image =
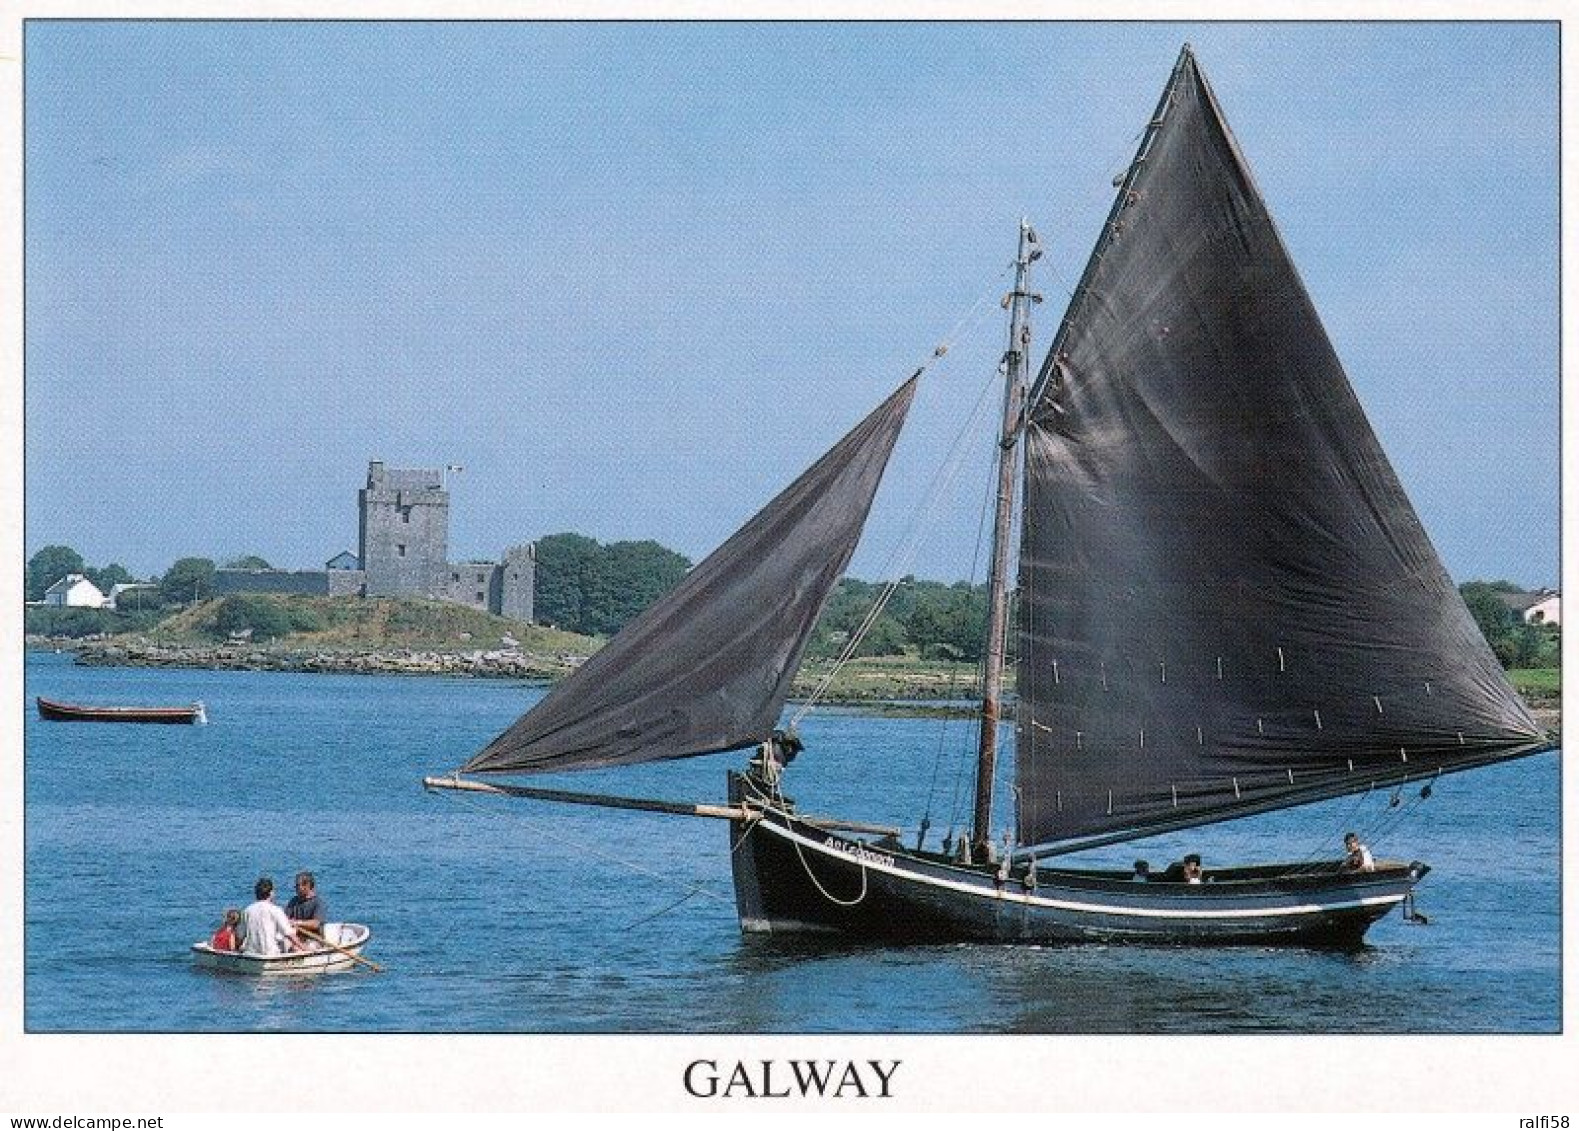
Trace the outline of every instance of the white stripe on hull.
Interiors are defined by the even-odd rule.
[[[907,882],[950,890],[984,900],[1016,903],[1044,909],[1147,919],[1186,920],[1228,920],[1262,918],[1269,916],[1317,915],[1367,908],[1389,908],[1402,902],[1407,893],[1360,897],[1325,903],[1281,904],[1257,908],[1186,909],[1137,907],[1125,904],[1104,904],[1068,899],[1055,899],[1004,888],[988,890],[978,885],[943,878],[886,864],[868,854],[857,856],[830,848],[824,843],[767,820],[759,820],[752,831],[766,831],[845,864],[851,864],[902,879]]]

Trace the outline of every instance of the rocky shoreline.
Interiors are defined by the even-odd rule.
[[[361,648],[307,649],[233,642],[209,644],[166,643],[126,637],[61,640],[32,637],[25,642],[30,649],[72,652],[78,665],[107,667],[122,666],[221,670],[472,677],[552,682],[574,670],[587,657],[565,653],[546,654],[515,650],[472,650]],[[886,713],[958,715],[971,713],[971,708],[954,701],[958,694],[942,695],[936,680],[895,673],[882,673],[881,678],[856,680],[825,692],[824,702]],[[801,672],[791,695],[803,699],[819,685],[821,672]]]
[[[26,641],[28,648],[74,652],[76,663],[88,666],[127,666],[353,674],[434,675],[552,682],[574,670],[586,657],[564,653],[548,655],[512,650],[330,649],[295,649],[233,643],[207,645],[165,644],[138,639],[52,640],[31,637]],[[973,709],[942,698],[934,681],[892,675],[872,685],[836,686],[824,699],[831,705],[858,706],[901,714],[964,715]],[[1527,699],[1537,722],[1555,738],[1561,735],[1561,698]],[[802,671],[792,693],[800,698],[810,693],[817,680]]]
[[[342,649],[276,649],[247,644],[218,644],[210,646],[166,645],[147,641],[72,641],[68,650],[64,644],[47,645],[75,652],[75,662],[86,666],[128,666],[230,670],[372,674],[445,675],[536,680],[553,680],[573,669],[583,657],[539,655],[510,650],[474,651]]]

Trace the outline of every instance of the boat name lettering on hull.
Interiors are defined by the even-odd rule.
[[[895,866],[895,858],[891,855],[875,852],[861,844],[846,841],[836,837],[828,837],[824,842],[826,847],[859,860],[891,867]]]
[[[742,1099],[806,1097],[813,1096],[840,1099],[893,1099],[891,1085],[901,1060],[772,1060],[724,1062],[700,1058],[689,1063],[684,1070],[683,1083],[686,1092],[697,1098]]]

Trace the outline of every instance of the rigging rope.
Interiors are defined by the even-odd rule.
[[[936,789],[937,780],[945,755],[949,718],[945,716],[939,726],[938,745],[931,776],[922,821],[923,826],[929,826]],[[973,592],[979,572],[987,512],[991,502],[991,493],[983,500],[968,578],[970,587]],[[951,799],[949,839],[951,839],[957,813],[959,783],[964,760],[957,758],[953,795]],[[954,700],[958,677],[957,665],[950,665],[946,699],[950,701]]]
[[[1302,865],[1313,870],[1320,870],[1343,857],[1330,851],[1331,840],[1353,830],[1373,852],[1405,823],[1413,818],[1438,786],[1437,777],[1433,777],[1403,784],[1389,791],[1390,800],[1385,811],[1375,824],[1369,826],[1358,819],[1367,803],[1374,800],[1377,793],[1374,783],[1364,791],[1356,795],[1342,816],[1334,825],[1340,832],[1324,836],[1321,846],[1308,850],[1300,858]],[[1407,789],[1414,789],[1414,796],[1405,801],[1402,792]]]
[[[1399,799],[1390,802],[1388,810],[1384,813],[1373,830],[1367,831],[1362,830],[1362,838],[1379,843],[1393,834],[1404,823],[1414,817],[1414,810],[1418,810],[1434,790],[1435,778],[1421,782],[1413,797],[1406,801],[1402,800],[1403,789],[1414,787],[1417,783],[1412,782],[1395,788],[1394,797]]]
[[[624,930],[629,930],[652,921],[677,908],[693,897],[697,893],[693,888],[674,902],[658,911],[626,924]]]
[[[1362,792],[1354,795],[1341,820],[1334,822],[1335,826],[1344,832],[1356,826],[1359,815],[1366,802],[1373,796],[1375,787],[1373,783]],[[1300,862],[1308,868],[1329,863],[1334,857],[1330,850],[1333,834],[1324,832],[1319,845],[1313,845],[1298,857]]]
[[[843,900],[830,893],[815,874],[805,856],[800,841],[792,837],[791,841],[800,862],[808,877],[819,892],[833,904],[844,907],[854,907],[864,900],[868,890],[866,863],[857,856],[857,863],[860,869],[862,883],[860,892],[851,900]],[[757,785],[748,779],[747,785],[756,796],[765,797],[770,801],[777,801],[780,810],[787,812],[787,805],[782,795],[779,778],[769,783],[769,792],[765,795]],[[738,850],[752,830],[754,824],[748,824],[731,849],[731,856]]]
[[[1041,230],[1056,239],[1066,237],[1073,239],[1078,235],[1072,218],[1086,215],[1105,202],[1111,204],[1113,194],[1121,185],[1134,161],[1135,153],[1149,126],[1136,131],[1116,152],[1114,156],[1102,165],[1101,180],[1077,199],[1077,203],[1072,207],[1060,210],[1050,225]],[[1067,300],[1073,300],[1079,279],[1072,280],[1059,269],[1057,257],[1048,255],[1044,262]]]
[[[885,584],[860,624],[852,633],[830,669],[826,672],[812,693],[791,718],[788,726],[795,727],[820,702],[837,676],[853,658],[858,648],[879,618],[919,552],[922,535],[948,489],[957,477],[966,453],[965,438],[974,431],[988,399],[993,384],[990,380],[984,386],[970,414],[957,435],[927,490],[924,502],[913,517],[906,535],[890,554],[881,572],[892,579]]]
[[[1001,291],[1003,279],[1015,265],[1011,261],[951,329],[920,368],[924,370],[935,360],[943,357],[951,351],[956,341],[974,334],[986,316],[982,309],[992,297]]]
[[[701,894],[733,907],[734,901],[731,897],[723,895],[702,884],[686,882],[670,873],[653,870],[603,851],[593,846],[558,833],[552,837],[557,842],[578,852],[583,852],[664,883],[682,885],[688,888],[685,898],[689,899],[692,895]],[[484,812],[506,812],[495,808],[485,808],[481,800],[453,790],[441,790],[448,801]],[[544,828],[518,815],[519,809],[508,810],[511,819],[531,832],[548,834]]]

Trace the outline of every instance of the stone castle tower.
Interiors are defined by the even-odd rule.
[[[528,543],[508,548],[500,565],[497,601],[494,611],[503,616],[530,624],[534,618],[535,544]]]
[[[449,497],[442,473],[435,469],[395,469],[375,460],[370,463],[365,487],[359,491],[359,556],[367,596],[418,596],[459,603],[531,624],[534,610],[535,547],[529,543],[509,548],[502,562],[448,562]]]
[[[376,460],[370,463],[365,487],[359,491],[359,557],[365,576],[365,591],[367,596],[437,595],[448,566],[449,497],[438,469],[390,469]]]

